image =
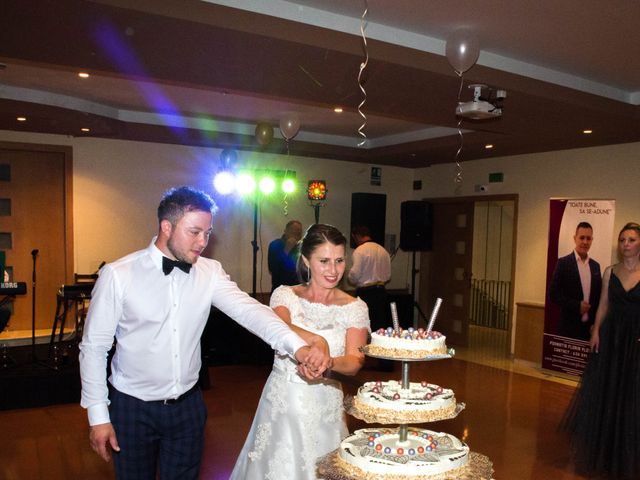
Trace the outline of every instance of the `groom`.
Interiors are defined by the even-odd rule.
[[[212,232],[212,221],[216,206],[208,194],[188,187],[178,187],[167,192],[158,206],[159,232],[147,247],[104,266],[93,290],[80,348],[81,404],[88,411],[91,447],[106,461],[110,460],[112,450],[117,478],[163,478],[197,479],[201,460],[207,411],[197,381],[201,363],[200,338],[213,305],[268,343],[278,352],[289,355],[315,373],[312,378],[320,377],[329,363],[328,346],[322,337],[313,337],[311,347],[296,334],[270,309],[240,290],[217,261],[200,257]],[[107,355],[115,342],[116,346],[107,383]]]

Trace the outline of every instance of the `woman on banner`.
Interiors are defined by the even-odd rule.
[[[618,250],[621,261],[607,268],[604,273],[600,302],[590,340],[592,352],[578,389],[563,421],[562,427],[570,433],[572,450],[578,470],[589,475],[608,475],[614,478],[636,479],[640,477],[640,371],[640,225],[636,223],[627,223],[620,232],[618,238]]]

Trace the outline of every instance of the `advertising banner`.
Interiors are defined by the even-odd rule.
[[[611,263],[612,241],[615,210],[615,200],[589,199],[572,199],[552,198],[550,202],[550,215],[547,260],[545,315],[542,368],[576,376],[582,375],[588,357],[590,328],[593,324],[600,296],[602,273]]]

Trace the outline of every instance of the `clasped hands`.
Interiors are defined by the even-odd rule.
[[[304,377],[310,380],[321,378],[325,371],[331,369],[333,365],[333,360],[330,355],[329,347],[325,339],[320,336],[315,336],[311,341],[309,346],[303,347],[296,351],[295,356],[298,362],[298,372]]]

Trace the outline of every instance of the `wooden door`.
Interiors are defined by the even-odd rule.
[[[36,299],[35,304],[35,329],[51,329],[56,307],[56,293],[61,285],[70,281],[72,277],[72,264],[71,181],[71,148],[5,143],[0,143],[0,167],[2,174],[0,181],[0,201],[5,205],[0,216],[0,235],[2,242],[0,249],[5,251],[7,264],[13,280],[27,282],[27,294],[16,298],[13,305],[14,309],[8,328],[12,330],[31,330],[33,313],[32,302],[35,270]]]
[[[428,319],[438,296],[443,300],[434,328],[447,336],[447,343],[453,345],[467,346],[470,307],[474,202],[460,199],[460,200],[433,202],[433,243],[432,252],[421,252],[419,303]]]

